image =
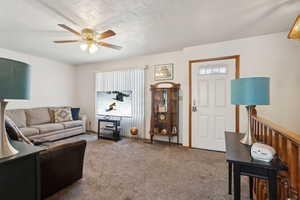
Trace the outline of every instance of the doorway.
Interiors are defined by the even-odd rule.
[[[197,148],[218,151],[225,151],[225,144],[224,131],[234,131],[239,132],[239,106],[231,105],[230,92],[230,82],[232,79],[239,78],[240,74],[240,56],[239,55],[224,57],[199,60],[193,60],[189,61],[189,90],[190,94],[189,113],[189,148]]]

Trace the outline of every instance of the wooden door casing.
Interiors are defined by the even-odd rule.
[[[189,148],[192,148],[192,64],[194,63],[201,62],[205,62],[222,60],[235,59],[235,78],[239,78],[240,76],[240,55],[236,55],[232,56],[228,56],[224,57],[212,58],[196,60],[190,60],[189,63],[189,126],[189,142],[188,144]],[[239,132],[239,125],[240,121],[239,116],[239,107],[240,106],[236,105],[235,112],[235,126],[236,124],[235,131],[238,132]]]

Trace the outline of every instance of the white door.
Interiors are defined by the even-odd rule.
[[[220,151],[225,151],[225,142],[224,131],[235,131],[235,106],[231,105],[230,96],[230,80],[235,79],[235,59],[229,59],[227,60],[205,62],[192,63],[192,147],[197,148]]]

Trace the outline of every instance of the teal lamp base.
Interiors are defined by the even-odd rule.
[[[249,145],[251,145],[256,142],[256,140],[253,134],[252,135],[251,120],[251,116],[254,106],[246,106],[248,114],[248,121],[247,130],[244,136],[240,141],[242,144]]]
[[[6,101],[0,100],[1,107],[0,110],[0,159],[3,158],[15,155],[19,152],[10,144],[8,137],[5,127],[5,110],[7,103]]]

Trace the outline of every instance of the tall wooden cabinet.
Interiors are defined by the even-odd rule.
[[[172,137],[177,137],[177,144],[179,144],[179,93],[180,85],[172,82],[162,82],[151,85],[152,99],[151,129],[150,127],[150,131],[151,141],[153,144],[153,136],[164,136],[168,137],[170,143]]]

